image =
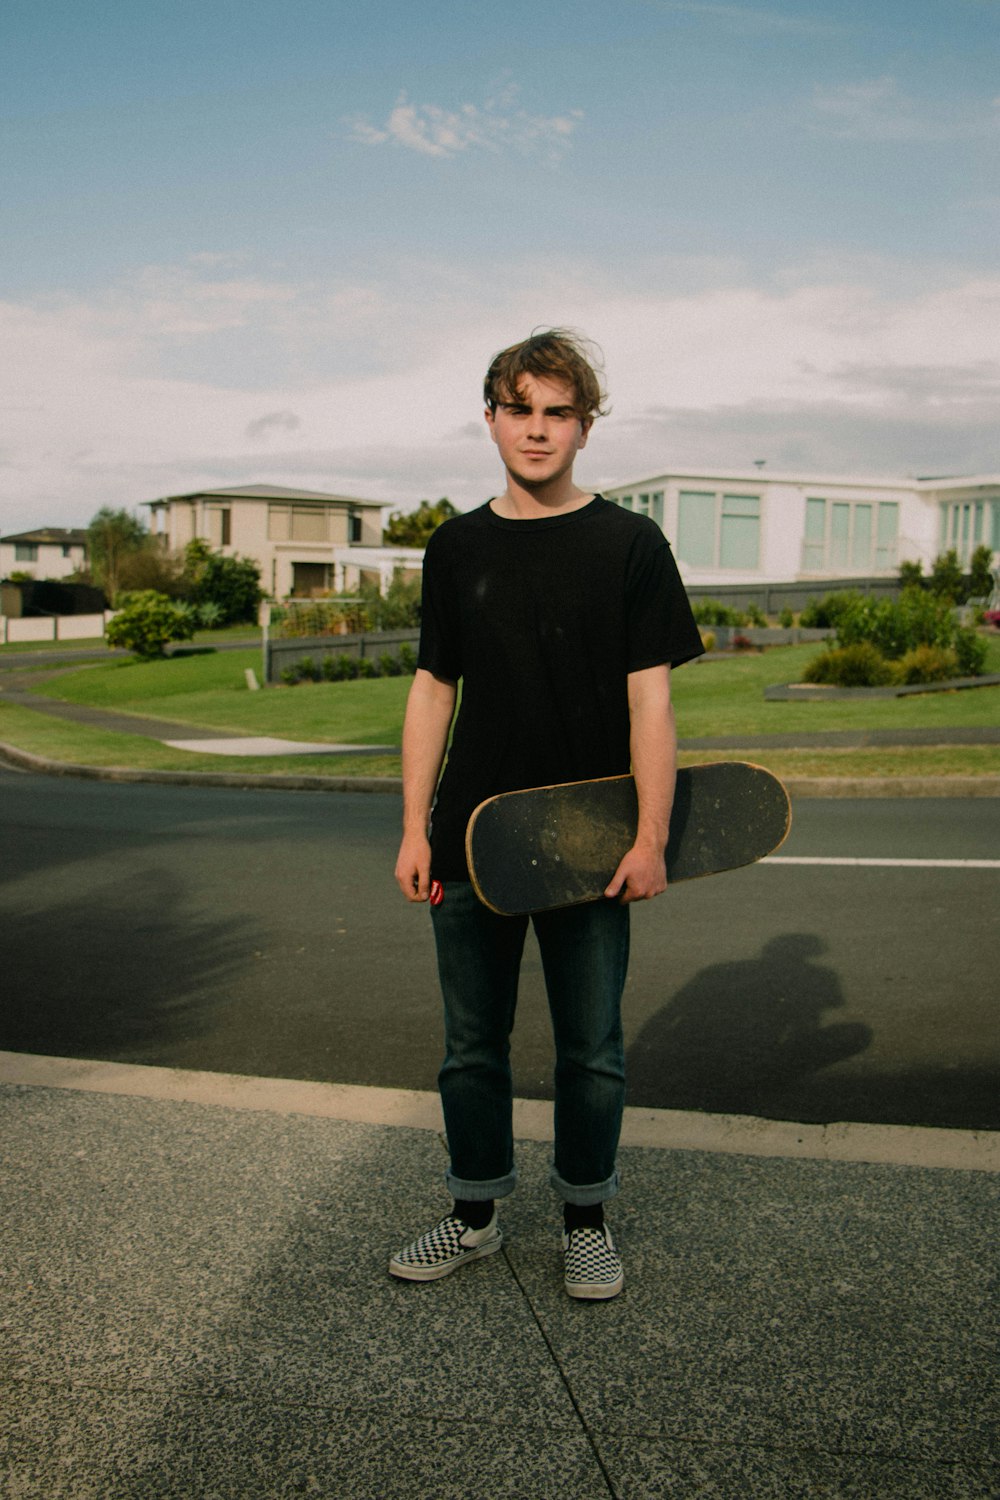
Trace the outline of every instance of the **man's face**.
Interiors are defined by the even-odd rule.
[[[581,419],[575,409],[574,392],[569,384],[525,374],[521,383],[522,402],[512,395],[498,405],[495,412],[486,411],[486,420],[508,473],[528,489],[550,484],[570,472],[576,455],[586,444],[593,419]]]

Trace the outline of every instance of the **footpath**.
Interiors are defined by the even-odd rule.
[[[574,1303],[562,1291],[557,1206],[547,1185],[550,1125],[545,1105],[517,1104],[519,1190],[502,1205],[503,1251],[435,1284],[398,1283],[386,1274],[388,1256],[445,1212],[445,1149],[434,1096],[0,1053],[0,1276],[0,1494],[19,1500],[249,1500],[309,1495],[341,1500],[661,1500],[813,1500],[995,1500],[1000,1493],[1000,1363],[997,1359],[996,1245],[1000,1242],[1000,1137],[988,1133],[852,1125],[811,1126],[630,1109],[620,1157],[625,1190],[609,1213],[626,1265],[625,1291],[609,1304]],[[6,747],[5,758],[28,769],[106,775],[29,756]],[[132,779],[253,782],[257,777],[133,772]],[[98,712],[33,697],[30,707],[93,723]],[[163,725],[123,715],[98,715],[160,739]],[[336,778],[265,778],[260,785],[336,785]],[[1000,731],[984,730],[961,742],[1000,743]]]
[[[994,1500],[999,1493],[995,1275],[1000,1185],[991,1143],[970,1133],[841,1126],[818,1148],[799,1127],[719,1120],[717,1149],[684,1145],[685,1116],[663,1122],[633,1110],[627,1141],[674,1129],[674,1147],[625,1144],[620,1155],[625,1189],[611,1215],[627,1268],[624,1292],[608,1304],[574,1303],[562,1291],[557,1208],[547,1184],[549,1145],[518,1128],[519,1189],[503,1206],[504,1250],[435,1284],[398,1283],[386,1274],[388,1255],[444,1212],[444,1149],[431,1097],[1,1054],[0,1061],[4,1306],[0,1393],[0,1493],[42,1500],[233,1500],[310,1495],[358,1500],[562,1500],[833,1497],[855,1500]]]

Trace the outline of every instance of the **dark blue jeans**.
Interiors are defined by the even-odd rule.
[[[446,1180],[453,1197],[483,1201],[508,1194],[516,1184],[512,1130],[512,1081],[509,1056],[527,917],[500,917],[480,903],[468,882],[445,883],[443,904],[431,909],[445,1013],[446,1056],[438,1078],[451,1161]],[[624,1100],[624,1059],[620,1003],[628,964],[629,910],[613,902],[602,901],[532,917],[541,954],[555,1042],[555,1147],[551,1183],[566,1202],[583,1205],[605,1201],[618,1191],[616,1157]]]

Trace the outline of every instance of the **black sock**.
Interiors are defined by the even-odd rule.
[[[478,1201],[455,1199],[453,1213],[455,1217],[461,1219],[469,1228],[476,1230],[485,1228],[492,1218],[494,1207],[494,1200]]]
[[[604,1225],[603,1202],[589,1205],[578,1205],[567,1202],[564,1205],[564,1224],[567,1233],[571,1233],[574,1229],[586,1227],[601,1229]]]

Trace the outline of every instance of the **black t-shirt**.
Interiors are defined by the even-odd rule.
[[[704,650],[668,542],[655,522],[625,511],[598,496],[577,511],[531,520],[504,520],[487,505],[445,522],[430,538],[424,561],[420,667],[462,685],[460,708],[432,819],[432,870],[436,879],[468,879],[463,839],[469,816],[480,801],[502,791],[625,773],[630,769],[627,674],[664,663],[678,666]]]

